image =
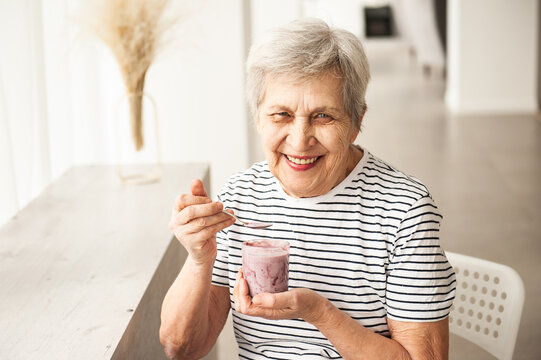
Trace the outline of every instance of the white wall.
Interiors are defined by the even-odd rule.
[[[214,195],[232,173],[243,170],[248,166],[247,129],[247,118],[244,96],[244,50],[242,1],[238,0],[231,1],[209,0],[192,17],[189,29],[180,30],[179,36],[181,40],[176,50],[163,57],[150,72],[148,80],[148,89],[158,103],[160,113],[163,159],[168,162],[188,162],[199,161],[211,163],[211,182]]]
[[[242,16],[242,0],[231,1],[208,0],[195,4],[184,1],[172,1],[171,13],[180,15],[180,22],[169,36],[170,41],[159,55],[147,74],[145,89],[157,103],[162,160],[166,162],[207,162],[211,167],[211,190],[214,195],[232,173],[245,169],[248,165],[246,116],[244,103],[243,66],[244,62]],[[117,66],[108,49],[96,42],[92,46],[89,42],[84,45],[100,50],[97,64],[85,62],[85,48],[77,49],[79,61],[76,65],[83,74],[85,68],[98,73],[97,91],[110,93],[107,99],[101,99],[98,109],[93,113],[113,122],[116,103],[123,90]],[[93,159],[87,159],[83,150],[74,162],[80,163],[95,159],[108,162],[112,155],[111,129],[107,126],[102,128],[93,141],[109,148],[105,159],[100,152],[93,151]],[[179,189],[180,193],[190,189]]]
[[[115,138],[113,133],[116,107],[124,91],[117,64],[108,48],[80,26],[85,14],[81,11],[86,1],[52,0],[23,0],[15,2],[0,2],[0,38],[2,42],[0,61],[0,179],[2,204],[0,208],[0,224],[5,221],[42,191],[44,187],[73,165],[114,163]],[[169,36],[169,43],[159,55],[147,74],[145,89],[157,102],[162,162],[207,162],[211,168],[211,193],[215,194],[231,174],[248,167],[247,117],[244,99],[244,57],[243,0],[206,0],[195,2],[184,0],[171,2],[171,14],[178,14],[181,22]],[[178,188],[179,193],[190,190]]]
[[[24,1],[4,1],[0,2],[0,82],[0,224],[11,216],[23,205],[27,203],[42,190],[51,177],[51,166],[46,160],[49,153],[49,129],[47,119],[47,105],[42,95],[45,88],[45,77],[43,63],[34,64],[34,59],[43,57],[43,44],[41,40],[41,3],[28,0]]]
[[[452,112],[460,114],[475,113],[490,113],[505,112],[528,113],[537,111],[537,21],[539,1],[533,0],[510,1],[505,0],[448,0],[448,77],[446,93],[446,104]]]

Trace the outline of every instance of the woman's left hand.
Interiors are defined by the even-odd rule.
[[[236,281],[233,293],[236,311],[247,315],[260,317],[275,320],[301,318],[309,323],[313,323],[320,320],[323,315],[322,308],[327,300],[313,290],[301,288],[294,289],[284,292],[272,294],[268,293],[259,294],[251,298],[249,294],[248,284],[243,276],[242,269],[240,269],[237,275]]]

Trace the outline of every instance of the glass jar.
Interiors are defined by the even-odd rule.
[[[118,175],[122,182],[128,184],[146,184],[156,182],[160,180],[162,169],[160,149],[158,121],[156,103],[148,93],[133,93],[124,95],[120,100],[117,107],[115,129],[115,147],[117,170]]]
[[[280,240],[255,240],[242,243],[242,268],[244,277],[248,284],[250,297],[263,292],[276,293],[288,290],[289,267],[289,242]]]

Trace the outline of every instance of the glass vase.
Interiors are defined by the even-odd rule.
[[[160,149],[157,110],[155,102],[147,93],[139,94],[125,94],[118,103],[116,114],[115,139],[117,172],[121,181],[126,184],[147,184],[159,181],[162,173],[162,166],[160,156]]]

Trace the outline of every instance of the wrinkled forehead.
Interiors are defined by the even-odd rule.
[[[265,77],[265,88],[261,98],[260,105],[265,106],[280,104],[293,106],[300,101],[308,101],[312,103],[306,105],[334,107],[335,108],[343,108],[342,89],[342,77],[333,72],[327,72],[322,74],[311,76],[299,76],[296,74],[285,73],[281,74],[270,74]]]

